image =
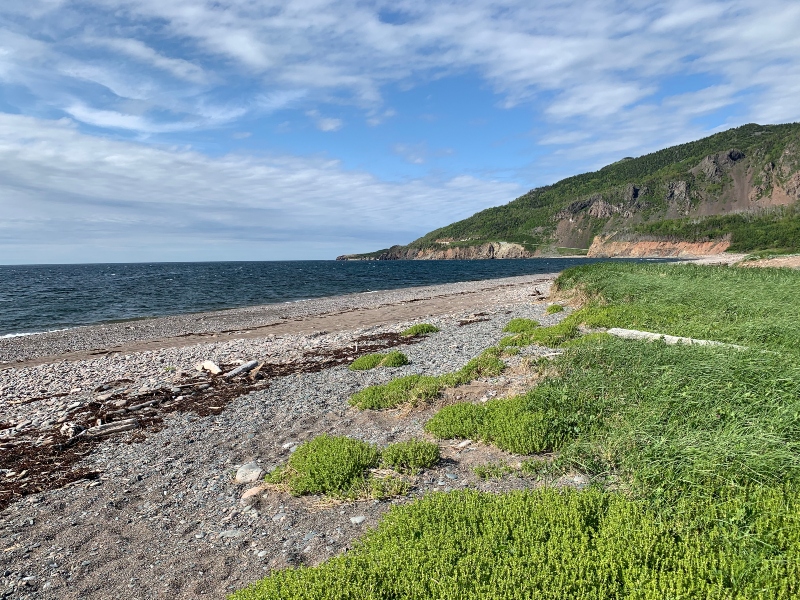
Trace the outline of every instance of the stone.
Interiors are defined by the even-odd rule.
[[[226,530],[219,533],[218,538],[234,538],[239,537],[243,534],[240,530],[236,529],[232,529],[230,530]]]
[[[267,550],[262,550],[257,553],[257,557],[260,558],[264,558],[266,555],[267,557],[268,552]]]
[[[97,396],[96,399],[99,402],[104,402],[110,399],[114,394],[112,393],[106,393]]]
[[[453,480],[458,479],[458,476],[456,474],[450,473],[446,473],[446,477],[449,479]]]
[[[259,494],[263,492],[263,487],[258,486],[249,489],[244,492],[240,499],[240,504],[243,506],[247,506],[251,504],[255,501]]]
[[[195,365],[196,371],[207,371],[213,375],[219,375],[222,371],[220,367],[217,364],[210,360],[207,360],[202,362]]]
[[[469,439],[463,441],[456,445],[457,450],[458,449],[463,449],[470,445],[473,441]]]
[[[275,522],[279,522],[283,520],[287,517],[286,513],[280,512],[278,513],[271,518]]]
[[[242,465],[237,471],[235,478],[236,483],[251,483],[257,481],[263,472],[263,470],[260,465],[254,461]]]
[[[366,520],[366,516],[360,515],[362,516],[358,516],[350,517],[350,522],[357,525],[362,523]]]
[[[69,423],[64,423],[60,429],[60,433],[64,436],[68,438],[74,437],[83,431],[84,429],[83,427],[71,422],[67,422]]]

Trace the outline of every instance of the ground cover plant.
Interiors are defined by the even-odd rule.
[[[546,312],[547,315],[556,314],[564,311],[564,307],[558,304],[552,304],[547,307]]]
[[[416,474],[422,469],[432,467],[439,461],[440,453],[438,444],[423,440],[410,440],[392,444],[382,451],[381,458],[384,465],[401,473]]]
[[[800,272],[780,269],[747,269],[731,267],[707,267],[687,265],[614,263],[602,263],[586,267],[577,267],[567,270],[557,279],[556,284],[561,293],[580,292],[593,300],[584,308],[566,317],[559,325],[565,329],[583,324],[589,327],[619,327],[637,329],[666,334],[728,342],[747,346],[794,353],[800,351],[800,330],[797,326],[798,299],[800,295]]]
[[[410,363],[406,355],[399,351],[392,351],[386,354],[380,353],[374,353],[361,356],[352,362],[349,367],[350,370],[369,370],[378,367],[399,367]]]
[[[406,337],[425,335],[438,332],[440,328],[438,328],[433,325],[425,323],[414,325],[402,331],[400,335]]]
[[[231,596],[232,600],[403,598],[458,599],[593,599],[661,600],[668,598],[715,600],[751,599],[788,600],[800,592],[800,572],[797,557],[800,551],[799,502],[795,489],[777,488],[715,499],[685,499],[675,511],[684,518],[664,518],[640,501],[595,489],[579,492],[548,489],[499,495],[469,491],[430,494],[418,502],[393,508],[377,528],[347,552],[315,568],[302,567],[279,572]]]
[[[371,386],[353,395],[349,400],[350,404],[361,409],[381,409],[394,408],[402,404],[409,403],[413,405],[433,399],[445,388],[464,384],[480,377],[490,377],[498,375],[505,369],[505,365],[499,357],[501,353],[500,348],[492,347],[470,361],[457,372],[438,376],[411,375],[395,379],[383,385]]]
[[[481,439],[518,454],[555,453],[523,460],[522,474],[576,470],[589,475],[594,485],[580,492],[544,489],[496,495],[467,491],[430,494],[420,501],[392,509],[381,524],[348,552],[319,566],[278,572],[234,596],[236,600],[283,598],[401,598],[696,599],[788,599],[800,596],[800,357],[797,353],[797,273],[771,269],[753,275],[734,269],[654,265],[599,265],[567,271],[558,282],[562,291],[579,291],[590,302],[554,328],[536,327],[510,335],[522,344],[534,334],[562,338],[563,353],[551,360],[539,359],[539,385],[520,397],[444,407],[425,426],[437,436]],[[602,334],[581,335],[579,325],[599,323],[737,343],[750,349],[629,341]],[[481,477],[500,474],[489,465]]]
[[[323,495],[344,499],[354,499],[367,497],[382,498],[405,494],[408,490],[408,484],[404,479],[387,474],[379,476],[369,471],[382,465],[400,473],[415,474],[420,470],[434,466],[439,461],[439,447],[434,443],[422,440],[412,440],[391,444],[382,450],[371,444],[347,437],[322,434],[300,445],[285,465],[275,469],[264,478],[267,483],[283,485],[294,495]]]

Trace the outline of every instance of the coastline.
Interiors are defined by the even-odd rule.
[[[197,316],[153,320],[163,325],[130,330],[125,343],[153,343],[153,348],[78,357],[63,354],[0,370],[0,472],[0,544],[8,550],[0,555],[0,570],[31,579],[16,589],[45,598],[113,597],[117,596],[193,598],[206,593],[218,598],[257,579],[274,568],[317,563],[345,551],[396,502],[406,502],[432,491],[465,488],[492,491],[527,488],[538,483],[520,478],[509,482],[483,481],[472,472],[472,464],[520,459],[491,447],[478,445],[468,451],[442,446],[443,463],[416,482],[412,493],[393,502],[353,502],[322,507],[282,492],[266,492],[249,500],[241,498],[248,487],[232,478],[238,466],[255,461],[266,471],[285,459],[295,445],[323,432],[356,437],[381,445],[422,435],[422,425],[436,406],[418,409],[410,418],[400,410],[378,415],[348,407],[348,396],[362,388],[408,374],[437,375],[457,370],[503,336],[503,326],[512,318],[533,318],[550,325],[569,313],[546,315],[546,298],[556,273],[343,296],[279,307],[293,310],[273,328],[241,329],[219,336],[177,337],[198,324]],[[459,397],[500,397],[519,393],[531,384],[525,356],[548,351],[533,347],[510,359],[507,373],[459,388]],[[205,314],[205,332],[268,323],[275,306]],[[88,429],[117,411],[136,421],[136,428],[72,445],[62,432],[75,425]],[[404,367],[358,372],[346,369],[355,355],[393,346],[407,354],[411,362]],[[263,361],[262,379],[212,377],[193,368],[198,361],[213,360],[226,370],[252,359]],[[442,329],[439,333],[420,339],[401,339],[397,332],[422,319]],[[106,330],[98,326],[58,333],[76,343]],[[32,356],[43,347],[30,337],[17,338]]]
[[[332,332],[367,327],[453,312],[490,301],[493,295],[521,286],[552,281],[558,273],[541,274],[375,291],[280,303],[84,326],[0,339],[0,369],[29,366],[62,360],[86,360],[110,353],[125,353],[191,346],[198,343],[258,338],[270,335],[309,334],[324,331]]]

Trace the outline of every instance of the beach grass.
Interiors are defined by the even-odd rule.
[[[563,352],[552,360],[540,359],[538,385],[521,396],[478,404],[460,403],[442,408],[424,426],[437,437],[478,439],[524,456],[521,474],[581,472],[593,483],[583,491],[546,488],[501,494],[464,491],[431,494],[416,502],[396,507],[349,552],[320,565],[281,571],[234,595],[235,600],[284,598],[565,599],[788,599],[800,596],[800,332],[795,325],[800,287],[800,274],[784,270],[753,270],[675,265],[600,264],[568,270],[557,280],[560,293],[583,297],[585,306],[554,326],[523,328],[505,339],[509,347],[537,343],[563,346]],[[582,334],[585,329],[614,326],[741,344],[748,349],[624,340],[601,333]],[[484,465],[477,475],[488,478],[504,475],[503,465]],[[437,379],[440,384],[460,379],[452,374]]]
[[[435,333],[441,331],[436,326],[426,323],[422,323],[420,324],[416,324],[402,331],[400,335],[404,337],[411,337],[430,334]]]
[[[405,354],[399,351],[391,351],[385,354],[383,353],[373,353],[361,356],[354,360],[349,366],[349,370],[370,370],[377,367],[399,367],[409,364],[409,360]]]

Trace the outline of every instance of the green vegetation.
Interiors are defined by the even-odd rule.
[[[523,462],[523,475],[577,471],[589,475],[594,485],[580,492],[549,489],[495,495],[468,491],[430,494],[419,501],[393,508],[379,525],[349,551],[317,567],[283,570],[234,595],[235,600],[321,598],[517,599],[748,600],[787,600],[800,596],[800,329],[796,325],[800,273],[776,269],[756,270],[666,265],[600,264],[568,270],[557,281],[561,291],[579,291],[590,303],[554,327],[574,328],[575,335],[563,341],[564,352],[552,360],[540,359],[540,383],[523,396],[476,405],[464,403],[443,408],[425,426],[437,436],[481,439],[520,454],[556,451],[555,458],[532,457]],[[748,349],[628,341],[603,334],[578,336],[577,325],[629,327],[742,344]],[[503,465],[486,465],[476,471],[484,478],[502,474]],[[552,328],[535,328],[510,335],[521,342]]]
[[[361,409],[382,409],[393,408],[406,403],[413,405],[433,399],[445,388],[464,384],[481,377],[490,377],[498,375],[505,369],[505,365],[499,357],[501,353],[500,348],[490,348],[468,363],[457,372],[439,376],[412,375],[396,379],[382,385],[371,386],[355,394],[350,398],[349,403]]]
[[[353,361],[349,367],[350,370],[369,370],[378,367],[399,367],[410,363],[406,355],[399,351],[392,351],[386,354],[378,353],[368,354],[360,357]]]
[[[800,272],[774,269],[750,269],[685,265],[615,263],[601,263],[594,265],[569,269],[557,279],[556,284],[561,291],[579,290],[594,300],[586,307],[566,317],[560,325],[566,328],[583,323],[588,327],[620,327],[724,342],[794,353],[800,351],[800,329],[797,325],[797,303],[800,296]]]
[[[704,175],[694,170],[706,156],[735,149],[743,152],[753,172],[759,173],[771,164],[779,163],[788,147],[796,153],[800,124],[773,125],[767,126],[748,124],[692,142],[668,148],[636,158],[616,162],[599,170],[567,178],[551,185],[535,189],[505,205],[486,209],[468,218],[435,230],[407,245],[415,249],[478,245],[489,242],[504,241],[522,244],[530,251],[553,244],[557,213],[566,210],[585,211],[590,198],[600,196],[611,204],[635,202],[639,207],[639,215],[649,221],[660,221],[667,208],[670,182],[684,181],[689,191],[696,190],[714,198],[724,189],[722,182],[707,181]],[[590,228],[590,237],[601,232],[609,219],[588,216],[584,226]],[[634,201],[631,196],[631,186],[635,186],[638,195]],[[436,242],[441,239],[454,240],[448,246]],[[764,242],[773,244],[768,235]]]
[[[410,440],[392,444],[382,451],[382,458],[383,464],[401,473],[415,474],[421,469],[433,467],[438,461],[440,456],[439,445],[423,440]]]
[[[402,479],[393,475],[379,476],[369,473],[380,464],[399,472],[413,474],[424,468],[430,468],[439,461],[439,447],[434,443],[422,440],[412,440],[389,445],[382,451],[370,444],[347,437],[322,434],[303,444],[292,454],[287,464],[274,470],[265,477],[265,482],[285,485],[293,495],[325,495],[337,498],[350,499],[370,497],[379,499],[408,493],[408,484]]]
[[[273,483],[282,483],[287,485],[293,495],[313,494],[328,495],[338,497],[357,497],[363,494],[367,480],[366,470],[376,467],[379,461],[380,454],[377,448],[365,442],[346,437],[332,436],[323,434],[299,446],[291,456],[286,466],[275,470],[267,475],[266,481]]]
[[[488,463],[483,465],[477,465],[472,468],[477,477],[486,481],[492,479],[498,479],[515,472],[515,470],[508,465],[503,463]]]
[[[400,335],[404,337],[409,337],[413,336],[426,335],[431,333],[435,333],[441,330],[433,325],[425,323],[421,324],[416,324],[410,327],[403,331]]]
[[[546,312],[547,315],[556,314],[564,311],[564,307],[558,304],[552,304],[547,307]]]
[[[534,320],[522,318],[514,318],[503,329],[504,332],[515,333],[527,333],[539,327],[539,323]]]
[[[797,559],[800,548],[800,498],[792,487],[751,490],[744,494],[725,494],[713,500],[688,498],[680,502],[670,518],[624,496],[592,489],[577,493],[547,489],[498,495],[466,491],[432,494],[415,503],[394,507],[378,526],[348,552],[317,566],[282,570],[231,596],[232,600],[303,600],[381,598],[520,600],[533,598],[556,600],[608,599],[657,600],[668,598],[715,600],[788,600],[800,593],[800,570]]]
[[[721,216],[713,216],[700,219],[688,219],[668,220],[636,226],[635,231],[645,234],[673,240],[683,240],[697,242],[718,239],[731,236],[730,252],[751,252],[759,250],[769,250],[780,253],[796,252],[800,250],[800,212],[796,207],[770,213],[754,214],[733,214]]]

